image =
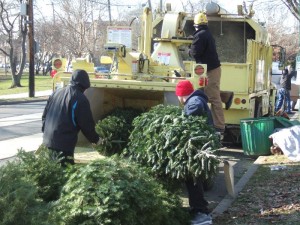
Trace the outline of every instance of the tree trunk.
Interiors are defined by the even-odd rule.
[[[12,75],[12,83],[10,88],[22,87],[21,82],[20,84],[21,76],[19,75]]]
[[[26,60],[26,42],[27,30],[27,26],[24,19],[23,19],[21,20],[20,21],[21,25],[19,26],[21,27],[20,34],[21,34],[17,40],[10,39],[9,43],[10,49],[10,55],[9,53],[11,71],[12,79],[12,83],[10,88],[22,87],[21,83],[21,79]],[[18,58],[17,52],[17,47],[21,48],[20,49],[20,64],[18,70],[17,69],[17,62],[18,62],[17,58]],[[20,44],[18,45],[14,44],[16,43]]]

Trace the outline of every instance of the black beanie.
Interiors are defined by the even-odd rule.
[[[72,76],[70,82],[72,85],[76,85],[80,87],[83,91],[89,88],[90,86],[90,82],[89,77],[86,71],[84,70],[76,69],[78,70],[73,71]]]

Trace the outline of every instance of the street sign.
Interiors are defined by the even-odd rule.
[[[295,69],[297,72],[297,80],[296,82],[299,86],[299,97],[296,104],[295,109],[297,105],[298,106],[297,109],[298,107],[298,112],[300,112],[300,53],[298,53],[296,57],[296,65]],[[299,118],[297,119],[300,119],[300,115],[299,113]]]
[[[298,52],[298,55],[296,57],[296,71],[299,71],[300,69],[300,55]]]
[[[296,64],[295,69],[297,72],[297,77],[296,84],[299,85],[300,85],[300,75],[299,77],[300,73],[300,53],[298,53],[298,55],[296,57]]]

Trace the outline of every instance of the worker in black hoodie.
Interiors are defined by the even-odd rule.
[[[292,70],[289,74],[289,69],[285,69],[282,71],[282,75],[280,81],[280,89],[278,90],[278,94],[276,103],[275,108],[275,113],[282,113],[278,111],[281,110],[282,107],[284,103],[286,103],[285,104],[282,111],[286,111],[287,114],[292,114],[292,110],[290,96],[291,84],[291,80],[292,78],[297,76],[297,71]]]
[[[79,130],[80,130],[91,143],[99,143],[101,140],[95,130],[95,124],[87,97],[84,95],[84,91],[90,87],[90,82],[88,74],[85,70],[75,70],[72,75],[69,85],[63,88],[57,90],[50,96],[48,100],[42,116],[42,121],[43,143],[50,150],[61,154],[62,158],[61,164],[66,166],[66,163],[74,164],[74,152],[78,137]]]
[[[225,110],[229,109],[232,103],[233,98],[234,94],[232,91],[220,91],[221,71],[221,64],[218,55],[214,39],[208,27],[208,21],[205,13],[197,13],[194,18],[194,23],[195,31],[193,35],[193,40],[190,48],[189,55],[193,57],[197,63],[207,64],[207,72],[208,84],[204,87],[204,91],[207,96],[209,101],[211,104],[211,111],[216,131],[223,136],[225,131],[225,121],[222,103],[225,103]]]

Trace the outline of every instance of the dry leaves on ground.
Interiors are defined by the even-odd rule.
[[[253,224],[257,225],[264,224],[299,224],[300,218],[300,187],[299,183],[300,179],[300,163],[291,162],[283,156],[270,156],[265,159],[249,182],[241,192],[233,204],[224,214],[217,217],[213,224],[221,225],[228,224],[249,225]],[[279,170],[274,170],[274,164],[276,167]]]

